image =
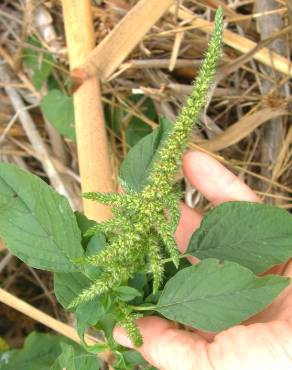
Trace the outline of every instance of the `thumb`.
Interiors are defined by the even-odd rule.
[[[173,324],[161,318],[155,317],[146,317],[137,321],[140,330],[143,338],[143,346],[136,348],[149,363],[161,370],[173,370],[182,369],[186,370],[197,369],[202,369],[206,370],[210,368],[206,347],[208,343],[203,337],[195,333],[182,330],[175,328]],[[134,348],[124,329],[117,327],[114,331],[114,339],[120,344],[127,347]]]

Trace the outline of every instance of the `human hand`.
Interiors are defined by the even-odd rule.
[[[288,370],[292,370],[292,283],[278,296],[275,301],[264,310],[243,324],[235,326],[216,334],[208,333],[197,330],[187,331],[176,328],[173,323],[159,317],[146,317],[137,321],[143,337],[144,343],[138,350],[149,363],[161,370]],[[258,198],[254,192],[233,174],[213,158],[201,152],[189,152],[184,156],[183,165],[185,175],[193,186],[197,189],[214,205],[229,201],[238,200],[259,202]],[[195,229],[199,227],[202,217],[199,213],[183,204],[181,210],[181,219],[176,234],[177,243],[181,252],[185,251],[191,236]],[[133,347],[123,328],[115,328],[114,335],[116,341],[127,347]],[[292,277],[292,261],[284,265],[274,267],[270,272]],[[198,262],[193,258],[192,263]]]

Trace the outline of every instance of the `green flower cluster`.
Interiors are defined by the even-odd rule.
[[[179,201],[182,195],[175,187],[175,177],[188,141],[201,110],[206,103],[208,91],[213,81],[221,51],[223,27],[223,12],[221,8],[216,12],[215,23],[215,29],[209,43],[209,47],[194,86],[193,92],[189,97],[170,133],[163,143],[151,170],[147,184],[141,192],[135,192],[125,188],[125,194],[99,193],[85,193],[85,197],[112,207],[113,216],[109,221],[99,224],[91,230],[92,234],[101,230],[106,236],[109,245],[96,255],[85,258],[83,262],[96,266],[102,267],[103,271],[98,280],[85,290],[70,304],[72,308],[99,295],[109,292],[121,284],[125,285],[136,272],[146,267],[153,275],[153,293],[157,292],[163,280],[163,269],[162,256],[167,252],[178,269],[179,263],[179,255],[174,236],[179,219]],[[126,328],[133,342],[137,346],[142,345],[142,339],[136,327],[131,312],[131,308],[124,303],[117,303],[116,309],[120,324]]]

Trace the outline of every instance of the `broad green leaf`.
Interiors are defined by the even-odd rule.
[[[130,301],[137,297],[141,297],[141,293],[139,291],[132,287],[128,286],[118,286],[114,291],[115,295],[121,300],[124,301]]]
[[[0,366],[1,370],[50,370],[50,369],[56,358],[60,355],[61,351],[61,345],[62,341],[67,340],[60,336],[56,336],[48,334],[37,333],[33,332],[27,337],[25,341],[24,348],[20,350],[14,350],[10,352],[6,362],[0,362]]]
[[[64,95],[60,90],[50,90],[42,99],[40,105],[41,110],[46,119],[63,135],[67,137],[73,141],[76,141],[75,126],[74,110],[73,103],[73,98],[69,96]]]
[[[220,331],[232,326],[240,323],[266,307],[289,283],[291,279],[272,275],[258,278],[248,269],[233,262],[227,262],[221,263],[217,260],[213,259],[206,259],[200,263],[179,271],[174,277],[167,282],[161,296],[155,309],[167,318],[193,327],[202,330],[214,332]]]
[[[56,297],[58,301],[63,307],[67,308],[72,301],[85,289],[91,285],[91,280],[82,273],[78,272],[71,273],[54,273],[54,290]]]
[[[33,72],[32,80],[34,85],[37,90],[41,89],[44,83],[50,75],[53,69],[54,64],[54,60],[51,54],[47,52],[44,52],[41,50],[43,47],[41,43],[35,35],[27,39],[29,44],[34,47],[41,48],[38,51],[31,48],[26,48],[24,51],[23,61],[25,66],[29,67]]]
[[[55,362],[51,369],[52,370],[65,370],[63,369],[70,370],[99,370],[99,362],[97,356],[90,354],[86,353],[80,346],[78,347],[63,343],[62,346],[62,352]]]
[[[200,259],[209,258],[217,258],[221,260],[228,260],[236,262],[247,267],[256,273],[262,272],[274,265],[285,261],[292,257],[292,215],[282,209],[268,205],[248,202],[227,202],[215,208],[207,214],[203,220],[199,229],[193,234],[188,247],[187,253],[195,256]]]
[[[162,119],[159,128],[155,130],[150,134],[146,136],[137,143],[129,152],[126,158],[123,162],[121,166],[120,176],[123,182],[125,182],[129,188],[137,191],[141,191],[147,183],[148,176],[153,164],[157,158],[157,151],[162,143],[164,141],[171,129],[171,125],[167,119]]]
[[[71,263],[71,259],[77,258],[83,255],[80,233],[73,213],[66,198],[57,193],[43,181],[37,177],[14,166],[6,163],[0,163],[0,235],[12,253],[32,267],[53,271],[61,271],[66,272],[75,271],[76,267]]]

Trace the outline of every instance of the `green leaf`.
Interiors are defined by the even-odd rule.
[[[43,97],[40,103],[40,107],[43,114],[48,121],[63,135],[73,141],[76,141],[75,126],[74,110],[73,103],[73,98],[69,96],[64,95],[60,90],[51,90]]]
[[[89,229],[97,224],[96,221],[91,220],[87,218],[84,214],[77,211],[75,211],[75,215],[78,226],[79,229],[81,233],[82,240],[81,242],[84,249],[85,251],[86,249],[90,239],[89,237],[84,235],[87,231]]]
[[[141,365],[139,366],[147,365],[147,364],[146,360],[142,357],[140,353],[134,350],[129,350],[125,352],[124,351],[123,355],[126,362],[126,363],[134,365]]]
[[[130,301],[137,297],[142,296],[140,292],[134,288],[133,288],[129,286],[119,286],[114,290],[115,294],[120,300],[125,301]]]
[[[138,143],[141,139],[147,135],[152,132],[151,126],[143,121],[137,117],[134,117],[129,123],[127,128],[126,131],[126,140],[130,147],[132,147]]]
[[[265,308],[289,283],[291,279],[272,275],[259,278],[254,275],[250,270],[233,262],[229,262],[219,263],[219,261],[214,259],[206,259],[200,263],[184,269],[180,271],[171,279],[167,283],[155,309],[167,318],[193,327],[202,330],[214,332],[220,331],[234,325],[238,324]]]
[[[63,343],[62,346],[62,352],[55,362],[51,369],[52,370],[65,370],[63,369],[70,370],[99,370],[99,362],[97,356],[92,355],[87,353],[79,346],[78,347]]]
[[[98,254],[102,249],[106,247],[106,240],[104,234],[100,232],[97,232],[90,240],[87,246],[85,254],[87,257],[90,256]],[[94,266],[87,264],[85,264],[83,268],[84,270],[85,275],[91,279],[93,281],[94,281],[98,278],[102,271],[102,268],[98,266]]]
[[[25,66],[32,69],[33,72],[32,81],[36,89],[39,91],[52,72],[54,65],[54,60],[51,54],[47,52],[43,52],[41,49],[43,47],[41,43],[35,35],[31,37],[26,41],[34,47],[41,48],[39,50],[35,50],[27,48],[24,51],[23,61]]]
[[[100,252],[106,245],[106,239],[103,233],[101,232],[97,232],[90,240],[87,246],[86,252],[86,256],[89,256],[94,255]]]
[[[75,271],[76,267],[72,264],[71,259],[77,258],[83,256],[83,250],[80,241],[80,233],[73,213],[66,198],[57,193],[43,181],[37,177],[14,166],[6,163],[0,163],[0,234],[1,236],[12,253],[32,267],[53,271],[61,271],[66,272]]]
[[[131,116],[126,131],[126,140],[128,144],[132,147],[138,143],[141,139],[152,131],[151,126],[142,119],[136,116]],[[139,105],[139,108],[145,117],[155,122],[157,120],[157,116],[153,102],[148,96],[145,100],[145,96],[140,94],[135,94],[130,98],[134,103]],[[129,113],[125,111],[125,116],[128,117]],[[142,105],[140,103],[143,98],[144,101]]]
[[[146,136],[137,143],[129,152],[126,158],[123,162],[121,166],[120,176],[122,181],[126,183],[128,187],[136,191],[140,191],[144,188],[147,183],[148,176],[153,164],[157,158],[157,151],[162,143],[165,139],[170,131],[171,127],[172,127],[168,120],[164,118],[161,121],[159,128],[155,130],[150,134]]]
[[[77,223],[82,235],[86,233],[87,230],[96,225],[96,221],[88,219],[83,213],[76,211],[75,214],[76,219]]]
[[[127,144],[132,147],[141,139],[152,131],[151,126],[146,122],[144,120],[142,116],[140,117],[134,115],[130,112],[120,107],[115,108],[111,106],[105,106],[105,116],[107,124],[117,135],[117,136],[121,136],[124,131],[125,127],[127,127],[125,131]],[[132,105],[133,103],[139,107],[139,111],[141,111],[145,117],[154,122],[158,121],[157,120],[157,114],[152,100],[148,96],[145,100],[145,96],[140,94],[132,94],[128,99],[128,104]]]
[[[98,324],[97,322],[96,327],[98,330],[102,330],[105,336],[109,342],[109,344],[115,346],[116,344],[113,338],[113,330],[117,322],[114,315],[111,313],[107,313],[99,319]]]
[[[96,325],[99,319],[105,314],[105,310],[102,302],[102,298],[99,296],[94,299],[88,302],[82,304],[78,306],[76,310],[77,326],[77,331],[79,336],[84,344],[84,335],[86,328],[92,326]]]
[[[90,279],[86,277],[83,273],[79,272],[72,273],[54,273],[54,290],[56,297],[58,301],[63,307],[67,308],[72,301],[85,289],[89,287],[92,283]]]
[[[136,272],[134,276],[128,280],[128,285],[134,288],[140,292],[141,293],[143,293],[144,289],[144,288],[148,283],[147,274],[144,272]]]
[[[8,352],[8,362],[0,362],[0,366],[1,370],[50,370],[50,369],[56,358],[60,355],[61,351],[61,342],[65,340],[62,336],[56,336],[48,334],[37,333],[33,332],[27,337],[25,341],[24,348],[20,350],[16,350]]]
[[[285,261],[292,257],[292,216],[286,211],[282,209],[268,205],[248,202],[227,202],[215,208],[207,214],[198,230],[193,234],[188,247],[187,253],[202,259],[207,258],[217,258],[221,260],[228,260],[236,262],[247,267],[256,273],[262,272],[274,265]]]

